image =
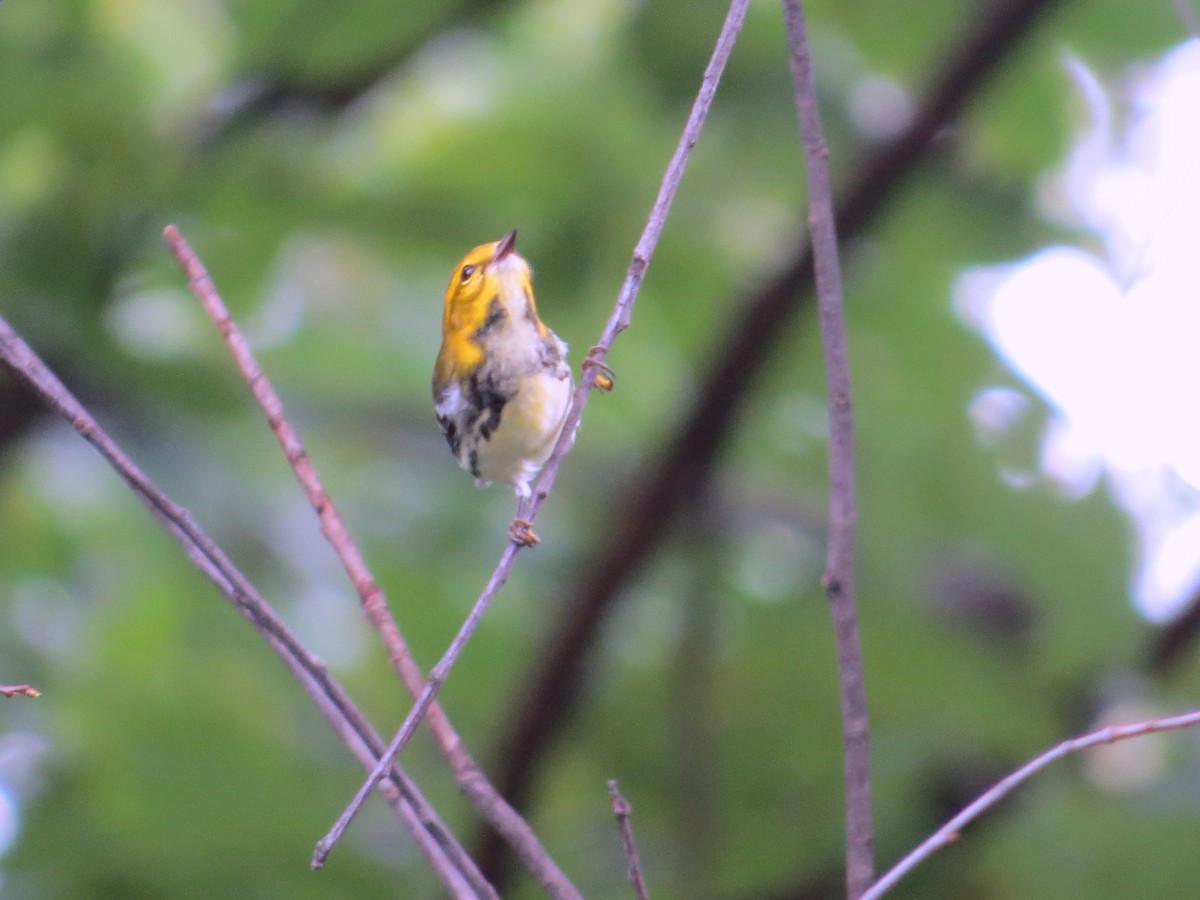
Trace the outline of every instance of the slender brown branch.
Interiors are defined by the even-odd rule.
[[[495,595],[507,579],[513,561],[522,544],[514,540],[507,545],[493,574],[445,653],[435,666],[400,729],[354,797],[325,836],[315,846],[312,861],[313,869],[322,867],[348,826],[389,766],[411,738],[425,713],[448,676],[458,657],[477,627]]]
[[[819,321],[825,360],[829,430],[830,505],[826,568],[822,580],[832,612],[840,687],[845,761],[847,891],[851,900],[857,899],[873,880],[873,829],[871,817],[870,750],[865,680],[856,606],[854,559],[856,515],[854,473],[854,431],[851,382],[832,189],[828,163],[829,153],[822,126],[802,0],[782,0],[797,111],[804,148]]]
[[[285,454],[286,459],[319,519],[322,534],[329,541],[357,592],[366,621],[379,633],[394,669],[413,696],[419,698],[426,682],[387,604],[386,599],[325,488],[296,431],[285,418],[283,404],[231,316],[204,265],[175,225],[168,225],[163,234],[189,280],[189,287],[219,330]],[[441,707],[431,703],[426,719],[460,786],[484,817],[507,839],[535,877],[554,897],[568,898],[579,894],[548,854],[531,828],[502,798],[471,757]]]
[[[1131,724],[1105,727],[1077,738],[1064,741],[1037,756],[987,790],[907,855],[874,884],[863,896],[861,900],[876,900],[893,887],[906,875],[940,849],[955,841],[963,828],[1001,800],[1017,787],[1051,764],[1069,755],[1092,748],[1159,732],[1184,729],[1200,724],[1200,710]]]
[[[93,445],[183,548],[193,563],[243,615],[283,661],[358,760],[368,769],[373,766],[383,748],[382,740],[333,676],[301,643],[251,583],[183,508],[169,498],[138,468],[20,336],[0,316],[0,364],[22,382],[32,388],[50,408],[67,420],[80,436]],[[410,829],[423,853],[455,897],[496,897],[495,892],[408,776],[398,767],[390,769],[387,792],[389,803]]]
[[[746,297],[730,302],[732,328],[715,339],[710,353],[701,355],[714,361],[697,388],[688,411],[655,455],[631,481],[623,497],[613,505],[612,527],[561,604],[560,620],[549,629],[541,652],[531,665],[517,706],[499,718],[511,724],[508,734],[500,735],[497,786],[518,810],[528,804],[537,767],[562,729],[583,685],[586,660],[606,615],[657,548],[682,509],[707,480],[732,427],[737,410],[781,339],[796,340],[787,319],[803,306],[812,277],[812,259],[805,244],[779,274]],[[972,17],[961,38],[942,37],[938,58],[943,59],[906,130],[865,157],[848,183],[835,217],[843,244],[869,227],[927,155],[932,140],[951,124],[1057,0],[995,0]],[[498,881],[502,846],[485,834],[479,860],[494,881]]]
[[[0,695],[9,698],[17,696],[25,696],[35,698],[41,695],[39,690],[27,684],[21,684],[17,685],[0,685]]]
[[[176,226],[168,225],[164,230],[164,237],[189,280],[189,287],[218,329],[275,435],[295,476],[317,514],[322,533],[332,546],[358,593],[365,618],[379,634],[394,668],[402,674],[411,654],[387,605],[386,601],[320,478],[298,435],[284,416],[283,403],[255,358],[247,342],[234,321],[203,264]]]
[[[582,365],[582,376],[566,419],[562,434],[538,481],[532,506],[534,516],[554,484],[561,461],[571,446],[571,439],[580,421],[591,391],[596,385],[596,374],[605,372],[604,362],[617,335],[629,326],[637,296],[664,227],[692,150],[698,141],[726,65],[744,21],[749,0],[732,0],[680,139],[666,169],[646,224],[636,245],[614,308],[597,344],[590,350]],[[610,377],[606,383],[611,388]]]
[[[558,476],[558,468],[571,445],[570,436],[574,434],[595,384],[595,373],[604,370],[604,362],[618,334],[628,328],[634,314],[634,305],[661,236],[689,159],[703,128],[718,87],[746,16],[749,0],[732,0],[704,73],[678,143],[664,173],[649,216],[636,245],[610,317],[596,344],[583,362],[581,379],[557,445],[538,481],[538,489],[534,493],[533,512],[538,511]]]
[[[628,877],[639,900],[648,900],[648,892],[644,878],[640,856],[637,850],[630,818],[632,811],[632,807],[620,792],[618,782],[614,779],[608,782],[608,787],[615,817],[617,821],[628,866]]]
[[[553,485],[559,467],[570,446],[598,375],[604,375],[604,360],[616,336],[629,325],[635,300],[660,236],[684,170],[705,121],[723,71],[744,19],[749,0],[733,0],[682,136],[665,173],[654,206],[637,245],[614,309],[599,341],[582,364],[582,376],[576,389],[558,442],[538,480],[526,517],[531,525]],[[408,741],[500,587],[507,581],[512,564],[523,544],[512,540],[503,552],[496,567],[456,637],[436,665],[418,699],[377,766],[333,827],[314,849],[313,866],[321,866],[372,789],[374,783]],[[600,382],[611,387],[611,379],[605,375]]]

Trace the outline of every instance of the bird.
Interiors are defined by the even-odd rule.
[[[517,513],[508,533],[511,540],[526,547],[539,542],[528,521],[532,498],[531,482],[549,459],[562,431],[571,404],[574,382],[567,358],[568,346],[538,317],[529,263],[515,251],[517,232],[514,228],[501,239],[474,247],[454,268],[445,296],[442,324],[442,340],[433,371],[432,391],[437,421],[453,455],[480,487],[493,483],[510,485],[517,498]]]

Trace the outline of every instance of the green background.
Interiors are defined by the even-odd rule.
[[[722,4],[556,0],[490,3],[142,0],[0,4],[0,311],[54,367],[147,472],[210,531],[387,733],[408,705],[248,392],[161,240],[162,226],[176,222],[203,258],[278,390],[424,667],[436,661],[496,562],[513,505],[504,488],[478,492],[450,458],[433,418],[428,387],[447,275],[466,250],[517,226],[544,317],[581,359],[605,321],[725,13]],[[1051,241],[1092,241],[1043,221],[1033,201],[1038,178],[1060,162],[1080,117],[1062,51],[1077,53],[1113,84],[1187,36],[1169,3],[1057,3],[843,258],[859,442],[859,597],[870,699],[879,863],[893,861],[997,776],[1049,745],[1087,729],[1107,697],[1139,698],[1148,714],[1188,708],[1196,668],[1151,682],[1141,662],[1151,631],[1129,604],[1130,529],[1102,492],[1071,501],[1046,482],[1015,492],[1000,478],[998,453],[976,439],[965,406],[986,385],[1024,388],[952,309],[952,286],[965,267],[1016,260]],[[88,446],[0,378],[0,681],[35,683],[44,696],[0,702],[0,783],[17,812],[18,834],[0,863],[5,897],[435,897],[440,890],[408,836],[376,799],[323,873],[308,872],[308,855],[362,775],[288,674]],[[653,897],[837,897],[842,874],[841,747],[831,629],[820,585],[826,494],[822,363],[814,318],[789,317],[729,435],[714,478],[603,623],[569,726],[538,771],[531,823],[587,897],[630,896],[604,782],[616,776],[630,802]],[[623,521],[615,504],[683,417],[743,303],[797,248],[806,216],[803,170],[779,6],[755,1],[627,330],[609,358],[618,389],[595,397],[538,526],[543,545],[525,555],[442,693],[451,718],[487,767],[584,562]],[[1162,773],[1136,790],[1107,790],[1075,759],[1043,775],[896,890],[904,897],[1188,897],[1200,876],[1197,740],[1183,733],[1165,741]],[[843,186],[874,143],[847,112],[865,77],[889,78],[915,100],[984,4],[816,2],[807,5],[835,180]],[[405,754],[405,764],[470,848],[479,825],[425,734]],[[1009,449],[1033,465],[1040,425]],[[504,896],[538,895],[519,877]]]

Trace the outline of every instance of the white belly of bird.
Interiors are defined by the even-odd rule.
[[[548,459],[559,436],[571,400],[573,379],[543,371],[526,379],[517,393],[504,407],[499,424],[489,438],[477,447],[478,474],[481,481],[512,485],[519,498],[529,498],[530,483]]]

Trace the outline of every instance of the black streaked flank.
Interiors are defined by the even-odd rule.
[[[461,439],[457,426],[454,420],[447,416],[438,415],[437,420],[453,454],[457,457],[460,449]]]
[[[491,372],[481,382],[478,371],[469,376],[467,395],[470,411],[466,423],[467,428],[474,428],[480,419],[477,429],[482,440],[488,440],[500,422],[503,409],[515,392],[501,390],[496,386],[494,376]]]
[[[484,321],[474,333],[472,337],[477,341],[484,337],[507,319],[507,313],[498,296],[492,299],[489,304],[487,315]]]

